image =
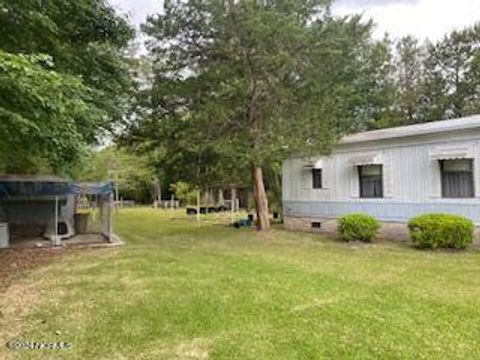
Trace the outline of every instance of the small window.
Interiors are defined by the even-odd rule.
[[[358,169],[359,173],[360,195],[361,198],[383,198],[383,172],[382,165],[367,165],[365,166],[359,166]]]
[[[321,227],[321,222],[312,222],[311,225],[312,228],[320,229]]]
[[[442,189],[442,198],[470,198],[474,197],[474,187],[473,164],[473,159],[456,159],[454,160],[440,160]]]
[[[312,169],[312,178],[313,188],[316,189],[321,189],[322,187],[322,169]]]

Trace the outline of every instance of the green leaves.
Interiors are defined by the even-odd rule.
[[[146,156],[140,156],[134,153],[129,149],[119,148],[113,146],[97,151],[93,151],[89,152],[81,166],[77,166],[74,174],[76,178],[82,181],[117,181],[120,195],[126,199],[133,199],[137,201],[144,201],[149,200],[150,196],[151,186],[155,178],[155,174],[151,165],[151,159]]]
[[[0,163],[4,163],[6,172],[11,158],[46,157],[53,169],[58,170],[68,164],[77,160],[83,148],[96,134],[104,112],[93,105],[93,95],[89,88],[76,78],[69,75],[64,75],[45,68],[41,64],[50,59],[45,56],[33,56],[15,55],[0,51],[0,124],[0,143],[3,150]]]
[[[443,118],[452,118],[470,115],[479,111],[478,100],[480,93],[479,83],[480,79],[475,71],[475,64],[480,55],[479,39],[480,29],[478,25],[461,31],[453,31],[441,41],[434,45],[428,45],[424,76],[425,82],[425,99],[433,110],[425,112],[429,120],[439,120],[435,116],[440,113]]]
[[[172,171],[182,168],[179,163],[189,164],[186,171],[176,171],[180,179],[197,182],[223,182],[225,177],[248,173],[249,162],[266,165],[280,160],[292,153],[328,152],[330,147],[343,132],[351,128],[355,105],[352,99],[359,73],[358,52],[368,42],[370,24],[362,24],[359,18],[334,19],[328,14],[328,1],[273,1],[262,4],[254,2],[244,1],[232,3],[187,1],[165,3],[165,13],[149,18],[143,29],[150,37],[149,48],[155,63],[155,79],[150,94],[152,112],[134,130],[133,134],[156,139],[173,153],[168,161],[178,160]],[[165,129],[160,134],[154,127]],[[183,155],[190,160],[179,160]],[[189,172],[190,178],[183,176]]]
[[[112,131],[130,108],[133,96],[134,86],[127,57],[124,50],[135,33],[123,16],[119,16],[106,0],[87,0],[69,1],[55,0],[44,1],[24,0],[0,1],[0,26],[3,31],[0,40],[0,109],[3,123],[0,127],[0,171],[32,172],[41,171],[64,171],[80,159],[86,146],[93,144],[108,131]],[[38,168],[35,163],[50,164],[50,169]]]

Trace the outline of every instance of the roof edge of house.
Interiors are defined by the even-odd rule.
[[[341,139],[338,144],[343,145],[358,143],[384,140],[408,137],[422,135],[433,134],[478,128],[480,129],[480,115],[474,115],[472,116],[447,120],[434,121],[426,123],[404,126],[383,129],[361,132],[346,136]]]

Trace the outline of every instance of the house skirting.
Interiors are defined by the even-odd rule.
[[[334,237],[338,237],[337,225],[337,221],[333,219],[314,217],[295,217],[285,216],[283,220],[285,228],[290,230],[310,232],[319,233]],[[405,223],[383,222],[377,237],[377,240],[401,241],[410,241],[409,231],[407,226]],[[312,227],[312,223],[320,223],[320,227]]]
[[[416,203],[407,203],[393,202],[388,199],[371,200],[365,199],[360,200],[344,201],[283,201],[284,218],[288,217],[303,218],[315,218],[334,219],[345,214],[354,213],[366,213],[375,217],[379,220],[385,222],[399,222],[406,223],[413,217],[427,213],[448,213],[460,215],[468,218],[478,225],[480,225],[480,199],[470,199],[458,202],[438,200],[434,202]]]

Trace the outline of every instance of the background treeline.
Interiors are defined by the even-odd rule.
[[[437,42],[420,42],[412,36],[393,41],[387,37],[371,49],[369,69],[365,70],[371,75],[371,83],[366,86],[366,92],[369,96],[371,107],[367,106],[363,115],[366,128],[379,128],[420,123],[445,119],[457,118],[480,113],[480,25],[469,28],[453,31]]]
[[[165,3],[165,12],[148,18],[141,31],[148,37],[147,54],[139,57],[133,47],[135,32],[131,24],[105,0],[80,0],[76,1],[0,0],[0,172],[24,174],[53,173],[85,180],[119,180],[121,196],[143,202],[151,202],[158,182],[165,197],[169,197],[176,182],[185,194],[195,187],[252,186],[252,163],[262,169],[270,203],[280,204],[281,160],[295,151],[309,153],[328,152],[339,137],[350,132],[434,121],[480,113],[480,25],[451,32],[437,42],[422,42],[412,37],[376,40],[372,36],[373,23],[358,16],[334,17],[330,11],[331,2],[327,0],[288,2],[278,0],[259,4],[252,2],[223,3],[190,1]],[[247,111],[252,117],[255,129],[245,117]],[[114,144],[99,150],[97,146],[103,143]]]
[[[192,14],[205,12],[214,18],[218,10],[189,4],[182,8],[173,4],[164,15],[152,16],[142,28],[150,39],[144,64],[151,67],[149,80],[141,93],[140,113],[122,139],[123,143],[146,152],[162,148],[161,166],[170,181],[184,181],[204,188],[239,183],[252,187],[249,161],[261,162],[270,203],[280,203],[281,185],[281,162],[288,152],[327,152],[338,137],[351,132],[435,121],[466,116],[479,113],[480,25],[450,32],[437,42],[421,41],[411,36],[392,40],[387,34],[381,41],[371,37],[374,24],[354,16],[339,18],[326,11],[315,19],[321,22],[311,40],[308,31],[291,34],[301,23],[292,25],[290,33],[279,33],[276,21],[285,21],[262,15],[263,9],[252,11],[246,6],[234,11],[237,22],[219,17],[218,29],[212,30]],[[242,53],[252,53],[255,72],[264,88],[258,92],[269,95],[260,100],[265,122],[262,132],[260,149],[250,150],[249,123],[241,117],[251,106],[241,100],[250,92],[246,75],[250,71],[248,61],[241,62]],[[292,64],[298,61],[298,53],[316,66],[306,73],[309,81],[318,82],[307,89],[282,78],[280,74],[298,71]],[[282,13],[288,7],[280,1],[273,2],[269,11]],[[219,43],[215,46],[205,46],[199,39],[206,39],[214,33]],[[287,45],[272,49],[275,37],[282,38]],[[186,68],[198,70],[199,75],[192,76]],[[290,40],[296,44],[293,51],[286,47]],[[297,104],[302,102],[310,104],[306,110]],[[269,120],[273,113],[279,121]],[[222,45],[223,38],[231,40]],[[239,27],[236,33],[228,31]],[[287,11],[296,12],[294,6]],[[320,44],[314,44],[320,36]]]

